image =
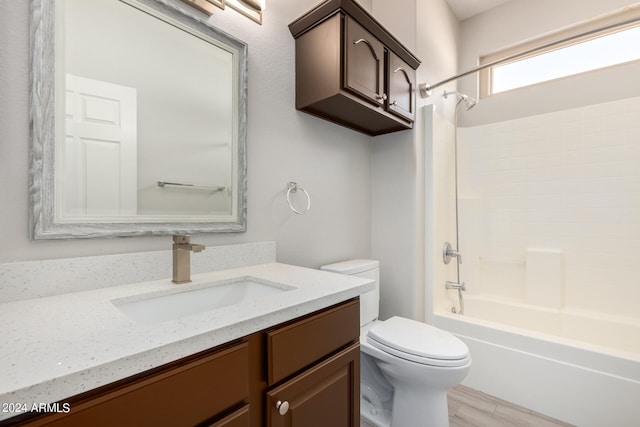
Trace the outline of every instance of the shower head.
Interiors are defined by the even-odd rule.
[[[449,95],[456,95],[458,99],[456,107],[461,104],[459,103],[464,103],[465,107],[467,111],[474,107],[478,103],[477,99],[468,96],[459,92],[455,91],[449,91],[445,90],[443,94],[443,98],[447,99]]]
[[[465,105],[465,110],[467,110],[467,111],[474,107],[477,103],[478,102],[476,98],[472,98],[467,96],[465,96],[463,100],[463,101]]]

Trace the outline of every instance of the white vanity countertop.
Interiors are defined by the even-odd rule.
[[[0,324],[3,332],[0,347],[0,403],[9,402],[30,407],[34,404],[56,402],[80,393],[233,340],[346,300],[373,289],[374,281],[278,263],[270,263],[193,275],[193,284],[177,286],[166,279],[12,302],[0,304]],[[111,301],[132,296],[243,276],[250,276],[296,288],[254,301],[153,324],[136,323],[120,311]],[[0,411],[0,420],[19,414]]]

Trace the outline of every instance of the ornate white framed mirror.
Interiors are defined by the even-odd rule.
[[[247,44],[211,26],[199,12],[176,0],[31,0],[31,104],[30,201],[32,237],[36,239],[54,239],[210,232],[240,232],[246,230],[246,162]]]

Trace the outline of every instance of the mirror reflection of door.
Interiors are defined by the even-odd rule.
[[[94,216],[94,217],[135,215],[137,207],[137,142],[136,89],[114,84],[67,74],[66,79],[66,105],[65,142],[59,155],[60,174],[57,179],[63,179],[64,194],[60,195],[63,204],[62,217],[66,218]]]
[[[30,182],[29,196],[33,240],[162,234],[209,232],[246,232],[247,44],[204,21],[190,8],[172,0],[31,0],[31,103],[32,145],[29,174]],[[161,186],[161,182],[181,183],[177,186]]]
[[[86,99],[86,106],[106,116],[90,118],[91,127],[80,114],[74,120],[75,126],[84,130],[89,127],[90,135],[74,135],[75,143],[87,152],[87,158],[72,162],[72,170],[56,189],[65,194],[64,200],[71,209],[64,208],[61,221],[77,222],[84,213],[90,222],[156,221],[160,218],[231,218],[237,195],[234,180],[237,117],[234,113],[234,55],[203,34],[197,35],[187,27],[181,27],[177,22],[169,25],[141,3],[115,0],[60,0],[64,7],[60,11],[64,25],[61,35],[64,60],[61,67],[67,75],[77,76],[75,84],[89,85],[89,81],[98,81]],[[123,87],[135,88],[137,149],[133,159],[137,159],[132,180],[123,178],[128,175],[123,151],[117,152],[111,134],[117,127],[111,122],[126,112],[116,110]],[[184,186],[158,187],[158,181],[180,183]],[[129,197],[128,181],[136,186],[137,195]],[[94,135],[99,123],[108,136]],[[100,163],[83,165],[94,156],[100,158]],[[90,183],[72,183],[86,176]],[[98,175],[101,170],[107,172],[102,178]],[[128,151],[128,144],[119,148]],[[64,188],[70,181],[73,188]],[[222,192],[207,189],[222,188]],[[124,126],[126,117],[120,117]]]

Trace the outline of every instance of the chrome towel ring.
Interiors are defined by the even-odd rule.
[[[291,210],[295,213],[299,215],[304,215],[308,213],[310,208],[310,197],[308,193],[304,188],[300,186],[295,182],[288,182],[288,188],[286,196],[287,197],[287,201]],[[302,210],[297,210],[293,205],[291,201],[291,193],[295,193],[299,190],[304,193],[307,199],[307,204],[306,209]]]

